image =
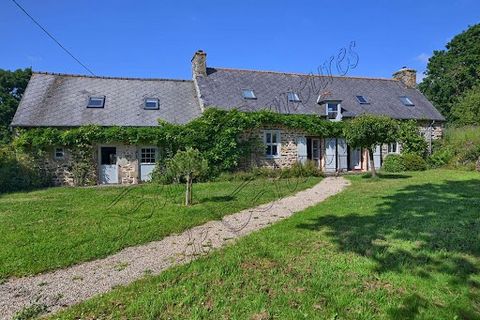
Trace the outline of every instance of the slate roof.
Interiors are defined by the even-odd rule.
[[[179,80],[96,77],[35,72],[32,76],[12,122],[12,126],[48,126],[67,127],[94,124],[105,126],[158,126],[158,118],[173,123],[185,123],[199,116],[201,112],[194,87],[193,81]],[[94,96],[106,96],[104,108],[86,108],[89,95]],[[144,110],[144,98],[158,98],[160,102],[159,110]]]
[[[216,107],[222,109],[231,109],[235,108],[247,111],[256,111],[265,109],[283,113],[302,114],[314,114],[325,115],[325,107],[318,104],[318,96],[323,100],[340,100],[344,117],[351,117],[366,113],[389,116],[398,119],[415,119],[444,121],[444,118],[426,98],[418,90],[404,86],[400,81],[392,79],[345,77],[331,77],[264,71],[217,68],[207,68],[207,77],[201,75],[196,78],[201,94],[201,99],[205,107]],[[249,100],[242,98],[242,89],[253,89],[257,99]],[[303,102],[297,103],[288,102],[287,92],[297,92]],[[398,97],[407,95],[415,105],[411,106],[404,106]],[[361,95],[367,98],[370,104],[360,104],[356,99],[355,95]]]

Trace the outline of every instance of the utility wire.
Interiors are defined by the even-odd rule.
[[[70,56],[78,63],[88,72],[92,75],[95,76],[95,74],[84,64],[77,58],[67,49],[51,34],[24,9],[16,0],[11,0],[14,4],[30,18],[38,27],[42,30],[59,46]]]

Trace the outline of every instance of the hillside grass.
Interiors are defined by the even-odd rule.
[[[319,204],[265,229],[250,235],[224,249],[186,265],[173,268],[157,276],[149,276],[125,287],[121,287],[66,310],[52,317],[58,319],[318,319],[480,319],[480,173],[443,170],[431,170],[423,172],[383,175],[378,179],[368,179],[362,176],[348,176],[353,183],[347,190]]]
[[[0,281],[10,276],[24,276],[64,267],[84,261],[101,258],[117,252],[123,248],[161,239],[173,233],[178,233],[211,220],[220,219],[225,215],[277,199],[312,186],[320,181],[320,178],[272,179],[261,178],[247,181],[215,182],[194,184],[193,192],[194,206],[184,207],[184,185],[159,185],[151,184],[126,187],[52,188],[30,192],[20,192],[0,195]]]

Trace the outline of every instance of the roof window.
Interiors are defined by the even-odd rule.
[[[288,95],[288,101],[291,102],[299,102],[301,101],[297,93],[293,92],[288,92],[287,97]]]
[[[256,97],[254,91],[251,89],[243,89],[242,92],[243,98],[246,99],[256,99]]]
[[[105,98],[105,96],[90,96],[88,100],[87,108],[104,108]]]
[[[405,96],[401,96],[400,99],[402,103],[406,106],[414,106],[414,104],[410,99],[409,97]]]
[[[356,97],[357,101],[361,104],[369,104],[368,100],[363,96],[361,95],[357,95]]]
[[[149,110],[158,110],[159,108],[159,99],[155,98],[146,98],[145,101],[144,109]]]

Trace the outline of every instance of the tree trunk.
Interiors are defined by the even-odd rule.
[[[192,201],[192,186],[193,182],[190,173],[186,178],[186,192],[185,205],[187,206],[191,205]]]
[[[377,176],[375,166],[374,159],[374,155],[373,150],[372,148],[368,148],[368,151],[370,160],[370,164],[372,177],[376,177]]]

